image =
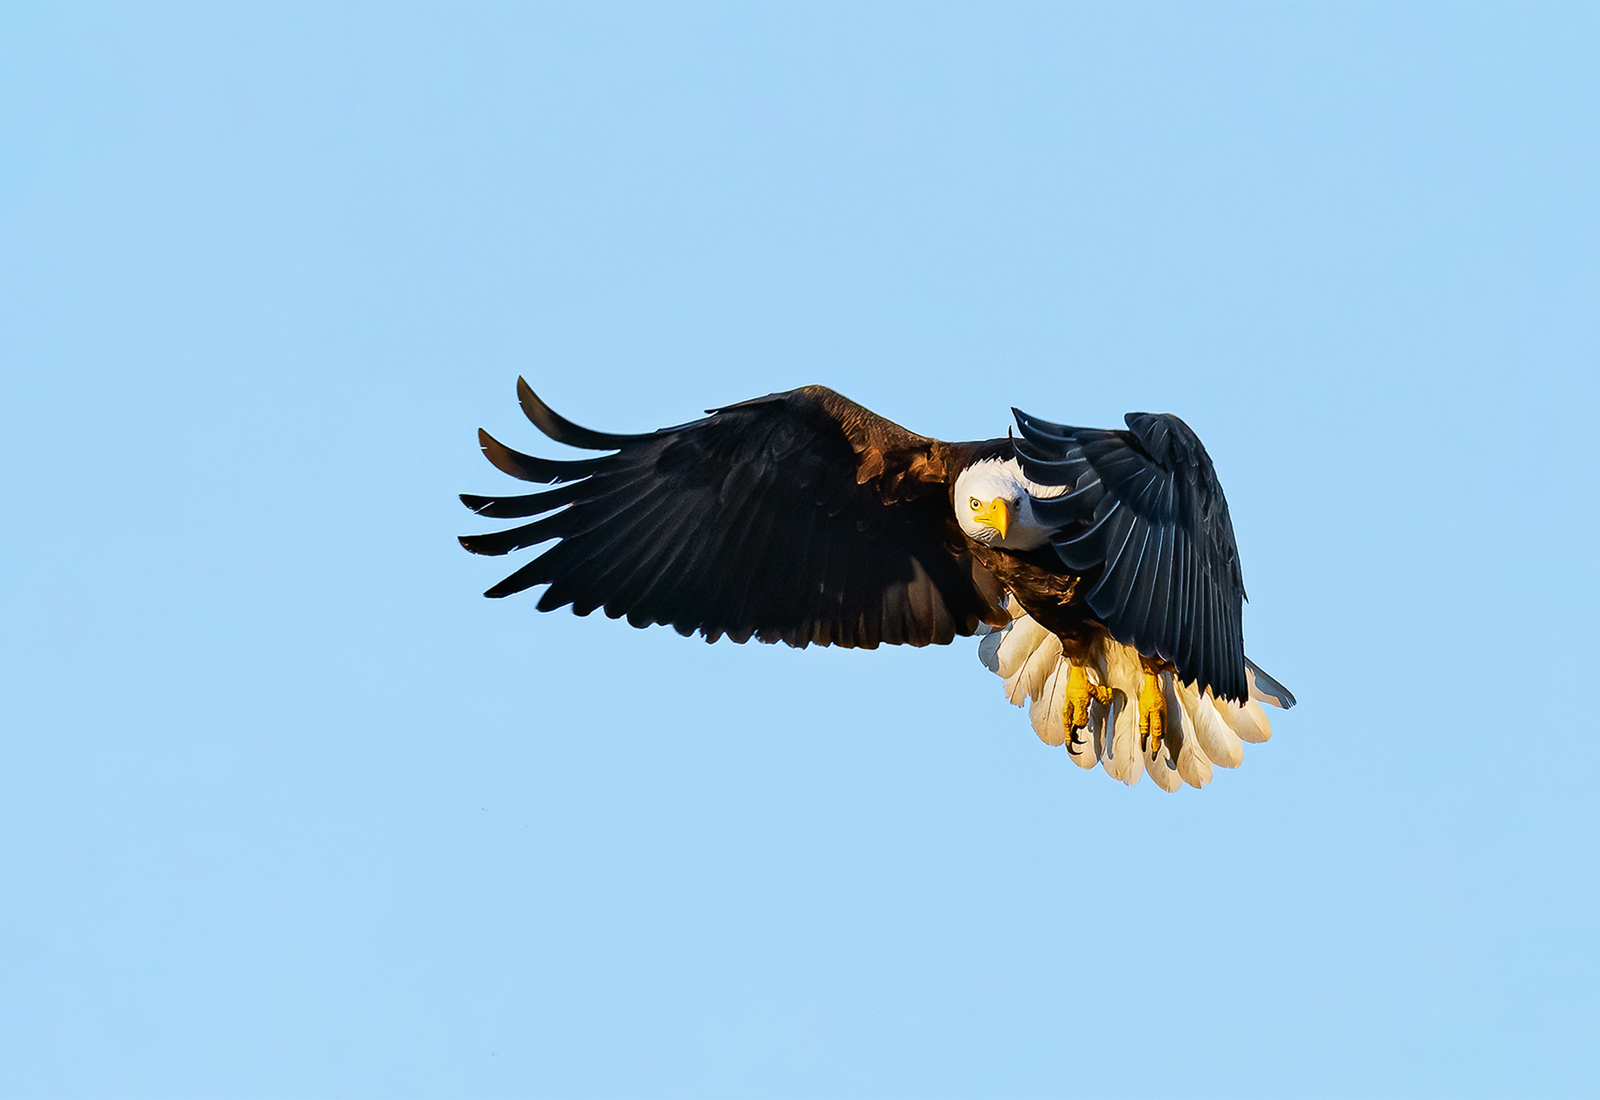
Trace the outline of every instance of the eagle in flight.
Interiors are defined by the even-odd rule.
[[[610,434],[585,429],[556,414],[519,378],[519,402],[528,419],[555,442],[605,454],[574,460],[548,460],[515,451],[479,430],[481,448],[493,466],[518,479],[557,487],[526,495],[460,497],[477,515],[534,521],[459,541],[472,553],[497,555],[555,542],[484,594],[499,598],[544,584],[537,609],[571,608],[716,639],[874,649],[881,644],[929,645],[980,634],[979,655],[1046,744],[1065,747],[1072,761],[1132,784],[1147,772],[1166,791],[1208,783],[1214,766],[1237,767],[1244,743],[1271,736],[1261,703],[1291,708],[1293,696],[1244,655],[1241,621],[1244,587],[1228,507],[1208,455],[1192,429],[1172,414],[1129,413],[1126,430],[1078,429],[1014,411],[1017,434],[981,442],[946,442],[917,435],[824,387],[809,386],[712,410],[704,419],[646,434]]]

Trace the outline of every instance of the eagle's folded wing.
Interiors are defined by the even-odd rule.
[[[1195,433],[1175,415],[1139,413],[1126,416],[1129,431],[1086,429],[1050,423],[1015,410],[1021,434],[1017,450],[1028,477],[1043,483],[1071,487],[1066,494],[1034,504],[1040,517],[1060,528],[1052,543],[1062,563],[1092,581],[1085,593],[1089,607],[1117,640],[1172,663],[1183,681],[1211,688],[1217,695],[1242,702],[1248,697],[1241,622],[1245,593],[1227,504],[1209,458]]]

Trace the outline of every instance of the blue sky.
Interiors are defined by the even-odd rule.
[[[1600,361],[1600,11],[1591,6],[11,7],[0,8],[0,451],[7,502],[0,624],[0,1095],[24,1097],[539,1096],[1592,1096],[1597,968],[1592,629],[1596,618],[1594,405]],[[638,432],[771,390],[823,382],[918,431],[953,439],[1003,434],[1012,404],[1058,422],[1116,425],[1127,409],[1177,411],[1203,435],[1228,491],[1248,585],[1247,646],[1302,702],[1204,792],[1126,788],[1040,744],[966,643],[870,653],[713,645],[478,597],[505,565],[463,554],[453,536],[485,528],[453,496],[508,487],[476,451],[477,426],[532,449],[512,388],[518,373],[581,424]]]

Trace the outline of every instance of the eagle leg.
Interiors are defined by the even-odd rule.
[[[1070,745],[1074,746],[1079,742],[1076,731],[1087,726],[1090,720],[1089,705],[1091,700],[1096,700],[1105,705],[1111,702],[1113,690],[1103,685],[1091,685],[1085,665],[1075,662],[1069,662],[1068,680],[1065,692],[1065,702],[1062,713],[1063,724],[1070,738]]]
[[[1143,676],[1143,682],[1139,702],[1139,729],[1141,737],[1141,749],[1153,756],[1160,754],[1167,717],[1165,698],[1157,671],[1146,667]]]

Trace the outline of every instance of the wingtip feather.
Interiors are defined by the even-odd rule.
[[[1249,688],[1248,697],[1256,701],[1269,703],[1286,710],[1291,709],[1296,705],[1295,697],[1287,688],[1246,657],[1245,664]]]

